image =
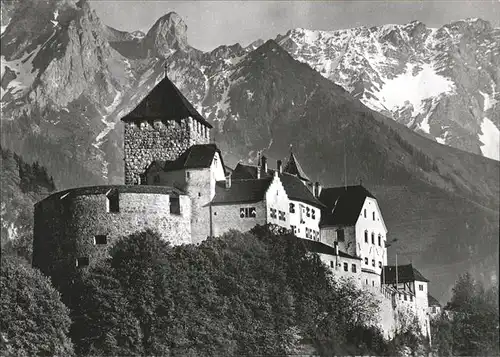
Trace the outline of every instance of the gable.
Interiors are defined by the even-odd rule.
[[[357,218],[356,225],[359,221],[359,220],[364,218],[364,210],[367,209],[367,215],[366,219],[373,222],[373,213],[375,213],[375,223],[379,222],[382,226],[384,230],[384,234],[386,235],[388,231],[376,199],[371,197],[366,197]]]

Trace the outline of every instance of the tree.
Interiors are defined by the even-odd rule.
[[[469,356],[496,355],[500,354],[499,345],[499,330],[498,285],[487,289],[478,281],[473,278],[471,274],[465,273],[459,277],[453,289],[452,298],[445,308],[450,317],[443,316],[434,326],[433,334],[440,345],[436,346],[445,353],[455,356]]]
[[[73,285],[72,316],[71,336],[75,344],[75,350],[79,356],[135,356],[142,355],[141,334],[138,321],[132,313],[121,284],[113,276],[108,263],[101,266],[93,267],[78,277]]]
[[[2,335],[2,352],[7,355],[18,356],[69,356],[73,355],[73,346],[67,335],[70,325],[69,310],[61,301],[59,293],[52,287],[49,279],[45,277],[37,270],[32,268],[20,258],[12,256],[2,256],[1,265],[1,299],[0,320]]]

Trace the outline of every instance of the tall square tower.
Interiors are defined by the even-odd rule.
[[[166,75],[139,104],[134,110],[121,119],[124,123],[124,149],[125,171],[125,185],[132,185],[141,184],[142,178],[146,168],[155,160],[171,161],[175,159],[191,146],[197,144],[206,144],[210,142],[210,131],[212,127],[191,104]]]

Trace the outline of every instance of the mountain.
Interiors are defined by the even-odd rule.
[[[499,162],[440,144],[370,109],[343,88],[322,76],[308,65],[297,61],[275,41],[257,41],[246,48],[239,45],[221,46],[209,52],[201,52],[188,44],[186,25],[176,13],[164,14],[145,35],[117,30],[103,24],[85,1],[53,0],[43,4],[32,0],[30,8],[15,7],[11,21],[2,36],[2,143],[31,162],[37,160],[53,173],[56,186],[62,189],[78,185],[123,182],[122,127],[118,120],[139,103],[166,72],[183,93],[214,126],[214,138],[223,151],[226,164],[233,165],[238,161],[255,162],[258,151],[262,151],[272,160],[287,157],[290,145],[312,179],[320,180],[326,185],[343,185],[345,176],[349,184],[363,182],[378,198],[392,238],[400,240],[390,249],[397,249],[399,262],[411,259],[433,283],[431,292],[439,297],[447,293],[458,274],[466,270],[474,270],[476,276],[491,284],[498,276],[498,248]]]
[[[276,41],[296,59],[309,65],[330,80],[339,85],[372,109],[392,118],[421,134],[440,143],[498,160],[500,153],[500,28],[493,28],[489,22],[478,19],[468,19],[451,23],[438,28],[429,28],[418,20],[405,25],[387,25],[369,28],[363,27],[333,31],[316,31],[297,28],[277,37]]]

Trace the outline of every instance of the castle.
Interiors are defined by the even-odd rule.
[[[232,171],[224,164],[222,152],[210,140],[211,125],[196,110],[166,76],[124,119],[124,138],[125,185],[99,186],[74,188],[52,194],[35,205],[34,226],[33,265],[55,280],[62,279],[65,273],[90,266],[107,256],[107,251],[119,237],[147,228],[158,231],[161,237],[173,244],[198,243],[210,236],[218,236],[231,229],[245,231],[262,224],[273,224],[291,231],[311,252],[315,252],[336,276],[350,279],[360,288],[368,290],[381,300],[381,325],[387,336],[394,330],[400,313],[408,310],[417,316],[422,333],[430,337],[429,329],[427,279],[412,266],[387,266],[387,228],[375,197],[362,185],[330,188],[323,188],[321,184],[310,180],[292,151],[286,163],[277,160],[275,170],[269,168],[266,156],[260,156],[257,165],[238,164]]]

